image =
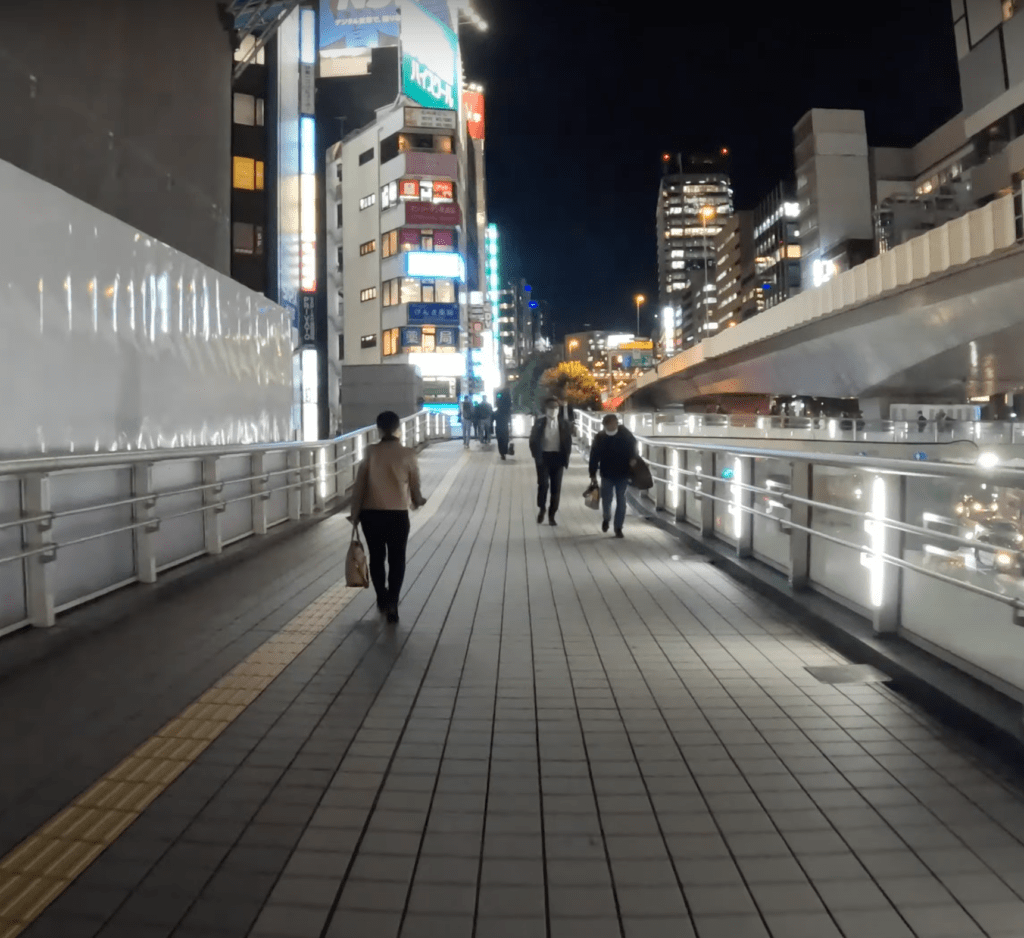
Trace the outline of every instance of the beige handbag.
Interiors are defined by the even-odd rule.
[[[347,555],[345,568],[346,578],[346,585],[351,588],[368,588],[370,584],[366,554],[358,534],[358,526],[353,526],[353,535]]]

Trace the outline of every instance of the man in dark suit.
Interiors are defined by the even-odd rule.
[[[545,414],[536,420],[531,431],[530,450],[536,464],[538,483],[538,523],[542,523],[546,513],[551,526],[557,525],[555,518],[559,505],[563,473],[568,466],[572,447],[571,423],[559,414],[559,400],[551,396],[545,403]],[[550,489],[550,504],[547,498]]]

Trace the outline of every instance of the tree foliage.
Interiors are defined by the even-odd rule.
[[[540,385],[542,377],[547,369],[557,364],[557,355],[549,352],[530,356],[524,363],[520,371],[518,380],[510,383],[513,411],[520,413],[533,413],[537,411],[537,399],[540,393]]]
[[[572,361],[560,363],[546,370],[540,382],[544,395],[552,394],[565,399],[575,408],[594,410],[601,410],[601,388],[591,372],[581,362]]]

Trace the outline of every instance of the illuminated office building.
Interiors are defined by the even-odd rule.
[[[721,222],[733,212],[733,195],[729,173],[728,152],[724,147],[717,155],[665,156],[656,212],[658,246],[659,292],[658,308],[662,310],[664,336],[662,340],[666,350],[681,351],[706,335],[717,321],[714,240],[721,228]]]
[[[758,288],[757,312],[772,307],[799,293],[801,288],[800,206],[796,199],[796,188],[792,182],[782,182],[762,200],[754,211],[753,225],[755,255],[754,270]]]

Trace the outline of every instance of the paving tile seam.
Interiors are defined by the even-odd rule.
[[[332,586],[198,698],[34,834],[0,860],[0,938],[13,938],[26,928],[163,793],[328,626],[363,591],[342,585]],[[435,506],[447,495],[465,460],[464,455],[447,474]],[[418,518],[417,534],[436,513],[436,508]]]
[[[552,598],[558,630],[572,694],[576,720],[586,754],[587,771],[592,793],[597,790],[586,737],[576,685],[572,678],[572,671],[561,616],[554,598],[554,589],[551,575],[540,578],[546,582]],[[620,933],[624,934],[622,907],[611,857],[607,844],[605,824],[600,811],[597,811],[597,823],[610,883],[616,916],[619,923]],[[548,913],[550,935],[550,882],[547,873],[547,839],[545,835],[544,818],[545,812],[542,806],[541,815],[543,860],[545,872],[545,906]],[[527,605],[530,620],[531,656],[533,667],[534,701],[537,707],[537,682],[534,626],[531,606]],[[538,530],[536,539],[540,548],[536,557],[544,558],[546,571],[550,569],[545,548],[545,540]],[[538,765],[542,765],[539,720],[536,731],[537,739]],[[544,806],[544,779],[540,773],[539,780],[540,805]],[[529,511],[524,507],[522,518],[524,529],[524,541],[529,519]],[[528,586],[530,581],[530,557],[526,555],[525,574]],[[591,629],[591,643],[596,643]],[[561,554],[561,543],[556,539]]]
[[[319,934],[319,938],[326,938],[351,877],[360,848],[365,839],[373,817],[379,803],[388,774],[398,756],[399,748],[407,730],[447,623],[447,614],[442,620],[429,655],[423,667],[416,692],[409,703],[403,725],[379,782],[372,802],[366,809],[366,815],[334,897]],[[469,524],[462,528],[452,552],[454,557],[465,536],[475,530],[459,580],[459,584],[465,578],[469,560],[482,533],[483,525],[472,523],[473,515],[486,513],[491,488],[494,484],[495,476],[493,465],[486,473],[483,485],[478,493]],[[426,832],[425,828],[420,836],[414,866],[418,864]],[[418,618],[409,630],[401,648],[407,645],[419,623]],[[394,673],[393,668],[381,684],[374,699],[377,699]],[[448,605],[449,612],[456,601],[458,590],[457,586],[451,592],[451,598]],[[459,466],[465,466],[468,462],[468,454],[464,453]],[[411,894],[411,881],[405,902],[406,910]],[[434,588],[440,588],[440,577]],[[400,652],[395,657],[396,662],[400,656]],[[403,909],[402,918],[407,913]]]
[[[857,859],[860,863],[860,859],[855,849],[851,847],[847,839],[837,827],[829,820],[830,825],[832,825],[832,831],[840,838],[850,851]],[[728,846],[728,838],[725,837],[725,833],[719,826],[716,819],[716,826],[722,839],[726,844],[732,858],[737,867],[740,868],[740,865],[737,861],[736,855],[732,853],[732,848]],[[812,882],[812,887],[826,909],[830,908],[823,895],[822,895],[818,886],[813,883],[815,882],[808,877],[808,882]],[[810,871],[807,867],[810,861],[806,860],[802,860],[798,857],[794,856],[793,858],[797,861],[804,870],[807,875]],[[895,905],[891,905],[891,910],[900,916],[906,923],[909,928],[911,923],[907,920],[901,911]],[[872,873],[865,866],[864,869],[871,881],[875,883],[880,889],[882,884],[877,881]],[[640,610],[636,608],[635,603],[633,603],[633,608],[636,613],[639,620],[646,623],[647,619],[642,615],[640,614]],[[740,773],[741,777],[746,778],[745,774],[736,762],[731,753],[729,757],[732,760],[737,769]],[[755,797],[761,805],[766,814],[771,818],[771,815],[765,807],[761,798],[756,792]],[[945,825],[938,817],[933,815],[936,825],[943,827],[949,830],[948,825]],[[788,842],[780,829],[775,825],[773,819],[773,826],[775,826],[776,834],[782,838],[784,842]],[[648,593],[647,594],[648,599],[655,604],[660,606],[661,605],[655,597]],[[950,896],[951,902],[956,901],[956,904],[963,908],[966,913],[970,914],[968,910],[951,895]],[[638,668],[647,684],[647,676],[643,674],[643,670],[640,666],[639,662],[636,662]],[[753,896],[753,891],[749,882],[748,883],[745,876],[744,881],[746,884],[748,890]],[[902,840],[903,839],[899,832],[889,826],[889,829],[893,831],[894,834]],[[916,854],[916,852],[910,844],[904,841],[908,850]],[[719,738],[721,744],[728,754],[729,751],[729,746],[722,742],[720,736]],[[629,597],[629,590],[622,583],[623,587],[623,591],[627,598]],[[710,814],[714,817],[715,812],[712,812],[705,798],[705,804]],[[680,753],[685,762],[685,755],[680,746]],[[998,872],[990,868],[990,870],[993,874],[998,876]],[[801,790],[806,794],[808,794],[807,790],[801,786]],[[961,841],[966,849],[970,849],[967,844]],[[602,556],[601,560],[607,564],[607,561]],[[670,582],[667,578],[662,581],[666,583]],[[702,576],[702,572],[698,572],[696,576]],[[662,607],[662,611],[667,615],[667,611]],[[651,638],[656,640],[655,636],[652,633]],[[977,922],[978,926],[981,927],[981,922]],[[699,702],[696,706],[700,707]],[[630,649],[631,655],[632,653],[632,649]],[[659,703],[659,705],[659,711],[661,708]],[[653,809],[653,801],[652,803],[652,811]],[[655,815],[657,818],[657,814],[655,811]],[[611,573],[610,568],[608,573]],[[654,700],[657,700],[656,695]],[[799,779],[797,779],[798,783],[799,785]],[[703,792],[702,793],[702,797],[704,797]],[[742,874],[742,868],[741,870],[741,876]],[[836,924],[839,924],[837,920]],[[767,928],[767,921],[766,923],[765,922]],[[765,740],[766,744],[767,740]],[[642,590],[642,583],[641,588]]]

